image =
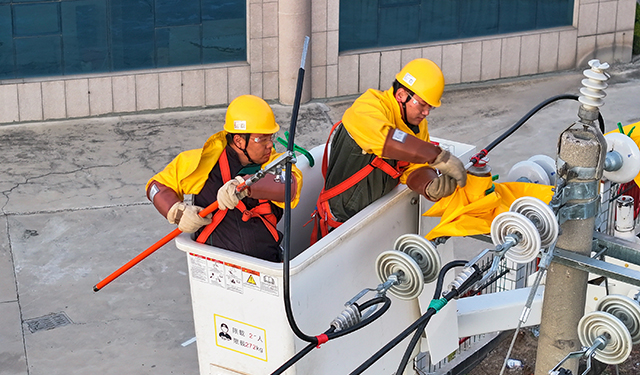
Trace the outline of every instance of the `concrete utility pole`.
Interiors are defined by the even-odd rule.
[[[311,36],[311,0],[278,0],[278,22],[279,28],[278,37],[279,85],[280,89],[279,94],[279,101],[283,104],[290,105],[294,103],[297,81],[298,72],[300,67],[301,59],[305,36]],[[309,101],[311,97],[311,61],[312,51],[309,51],[305,71],[305,79],[304,81],[301,102],[305,103]],[[310,45],[313,50],[313,39],[311,39]]]
[[[588,79],[583,80],[583,87],[579,100],[582,104],[578,114],[580,120],[562,133],[559,138],[557,167],[559,180],[556,187],[556,194],[550,205],[559,207],[558,214],[561,232],[558,238],[556,248],[576,252],[582,255],[590,256],[595,223],[595,217],[599,203],[599,182],[602,176],[606,150],[606,139],[595,125],[604,94],[603,89],[607,87],[605,71],[609,64],[602,64],[597,60],[593,60],[588,63],[592,69],[584,72]],[[571,352],[580,350],[581,346],[577,332],[578,322],[584,314],[588,273],[559,264],[552,261],[547,272],[536,363],[535,375],[545,375]],[[578,374],[578,358],[573,358],[565,362],[564,368]]]

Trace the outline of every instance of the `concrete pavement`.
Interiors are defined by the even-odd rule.
[[[198,374],[196,343],[181,345],[194,336],[194,332],[185,255],[171,244],[159,250],[98,293],[92,291],[93,285],[174,229],[148,202],[144,194],[145,182],[182,150],[200,147],[209,135],[222,129],[225,107],[189,111],[149,113],[121,116],[0,126],[0,208],[0,222],[4,229],[0,235],[0,375],[48,375],[86,373],[115,374]],[[538,103],[549,97],[565,93],[578,94],[583,76],[579,70],[515,80],[505,80],[447,87],[442,104],[429,117],[431,135],[484,147]],[[563,101],[543,110],[489,154],[494,173],[505,176],[512,165],[533,155],[544,154],[554,157],[558,135],[577,119],[578,102]],[[633,63],[612,68],[605,104],[601,111],[610,131],[619,120],[623,125],[640,121],[640,60]],[[347,97],[302,105],[295,142],[308,148],[325,142],[330,127],[356,97]],[[273,104],[277,120],[285,131],[289,127],[291,107]]]

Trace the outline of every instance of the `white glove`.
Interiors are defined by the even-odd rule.
[[[203,226],[210,224],[212,215],[210,214],[204,217],[199,216],[199,212],[203,210],[203,208],[198,206],[187,205],[183,202],[176,202],[169,210],[167,214],[167,220],[172,224],[177,224],[180,230],[185,233],[193,233]]]
[[[218,209],[221,210],[230,209],[234,209],[241,199],[245,198],[248,194],[248,189],[246,189],[241,192],[237,193],[235,188],[246,180],[240,176],[236,176],[235,178],[227,182],[218,190],[217,195]]]

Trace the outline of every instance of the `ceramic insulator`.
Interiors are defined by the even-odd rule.
[[[588,109],[591,109],[601,107],[604,103],[603,98],[607,95],[604,91],[608,86],[606,82],[609,78],[609,75],[605,72],[609,67],[609,63],[600,63],[599,60],[595,59],[588,62],[591,69],[584,70],[583,75],[587,78],[582,80],[583,87],[580,90],[579,102]]]

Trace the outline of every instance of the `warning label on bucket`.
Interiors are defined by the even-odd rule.
[[[257,289],[255,290],[260,290],[261,279],[260,278],[260,273],[256,271],[248,269],[243,267],[242,269],[243,277],[243,286],[250,288]]]
[[[214,314],[214,324],[216,335],[216,345],[224,348],[262,360],[267,362],[266,337],[266,332],[264,329],[254,326],[229,318]]]
[[[235,292],[243,294],[245,289],[251,289],[276,296],[279,296],[278,280],[274,277],[231,263],[218,260],[189,252],[189,266],[191,278],[202,282],[207,283]]]

